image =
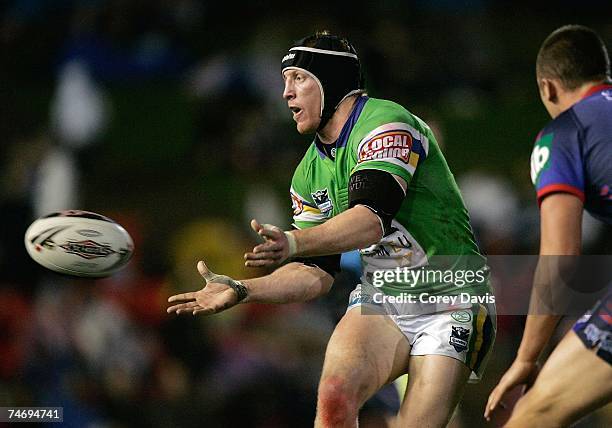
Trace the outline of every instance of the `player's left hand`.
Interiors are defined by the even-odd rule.
[[[261,224],[255,218],[251,222],[252,229],[260,235],[266,241],[254,247],[252,252],[245,253],[244,257],[245,261],[245,266],[252,267],[268,267],[275,266],[280,264],[291,256],[291,246],[287,235],[279,227],[268,224]]]
[[[506,372],[491,393],[485,408],[484,417],[490,422],[493,413],[499,406],[505,408],[506,406],[502,401],[505,395],[519,385],[524,385],[523,393],[532,385],[539,371],[536,362],[515,360],[511,366]]]
[[[167,300],[174,305],[167,308],[167,313],[175,313],[179,315],[183,313],[190,313],[194,315],[201,314],[207,315],[217,313],[225,310],[235,305],[239,302],[237,292],[227,283],[231,281],[237,282],[230,277],[223,275],[218,275],[210,271],[203,261],[198,261],[197,268],[205,283],[204,287],[199,291],[184,293],[172,296]]]

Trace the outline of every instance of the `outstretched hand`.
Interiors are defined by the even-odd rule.
[[[261,224],[254,218],[251,222],[251,228],[264,239],[264,242],[254,247],[252,251],[245,254],[245,266],[254,267],[267,267],[279,265],[290,257],[295,250],[291,248],[290,238],[279,227],[268,224]]]
[[[204,287],[199,291],[184,293],[172,296],[167,301],[175,304],[167,308],[167,312],[179,314],[183,313],[202,314],[207,315],[217,313],[232,307],[238,303],[238,293],[229,285],[229,281],[238,282],[227,276],[215,274],[209,270],[203,261],[198,261],[197,268],[200,274],[204,279],[205,283]]]
[[[509,369],[505,373],[497,385],[490,394],[486,406],[484,414],[485,419],[490,421],[493,413],[498,407],[506,408],[506,405],[501,401],[509,392],[519,385],[524,385],[523,390],[523,394],[532,385],[536,378],[539,370],[536,362],[524,361],[515,360]]]

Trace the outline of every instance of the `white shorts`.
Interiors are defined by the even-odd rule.
[[[357,308],[363,309],[364,316],[389,316],[408,340],[411,347],[410,355],[420,356],[427,355],[443,355],[459,360],[468,366],[471,370],[470,382],[478,382],[481,377],[491,352],[496,333],[496,321],[495,306],[491,304],[473,304],[469,303],[443,307],[435,306],[435,312],[412,315],[406,314],[406,306],[375,303],[374,293],[381,293],[381,290],[367,284],[359,284],[350,295],[347,311]]]

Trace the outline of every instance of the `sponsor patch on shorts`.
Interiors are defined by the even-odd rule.
[[[451,317],[456,321],[462,323],[470,323],[472,320],[472,316],[470,312],[466,311],[455,311],[451,313]]]

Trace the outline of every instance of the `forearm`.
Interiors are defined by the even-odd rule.
[[[550,339],[561,317],[558,315],[533,315],[529,314],[527,318],[526,324],[522,340],[517,353],[517,360],[535,362]]]
[[[382,236],[382,227],[378,217],[369,209],[361,205],[357,205],[318,226],[306,229],[291,231],[296,241],[296,256],[305,256],[303,257],[335,254],[339,254],[344,252],[367,247],[379,241]]]
[[[569,297],[563,296],[566,292],[564,286],[573,275],[576,258],[566,256],[575,256],[580,254],[582,207],[582,202],[577,198],[571,195],[561,193],[551,195],[545,198],[541,206],[541,231],[540,258],[535,272],[528,317],[517,358],[526,361],[535,361],[539,356],[553,334],[566,306]]]
[[[545,255],[541,255],[535,271],[529,306],[527,319],[523,336],[517,355],[518,360],[535,362],[550,339],[561,317],[554,309],[552,294],[556,286],[558,286],[561,279],[557,263],[553,263],[552,256]]]
[[[304,302],[320,296],[328,292],[333,282],[333,278],[326,272],[316,267],[305,265],[301,263],[290,263],[283,266],[272,273],[262,277],[244,280],[241,282],[247,287],[248,295],[244,302],[281,303]]]

